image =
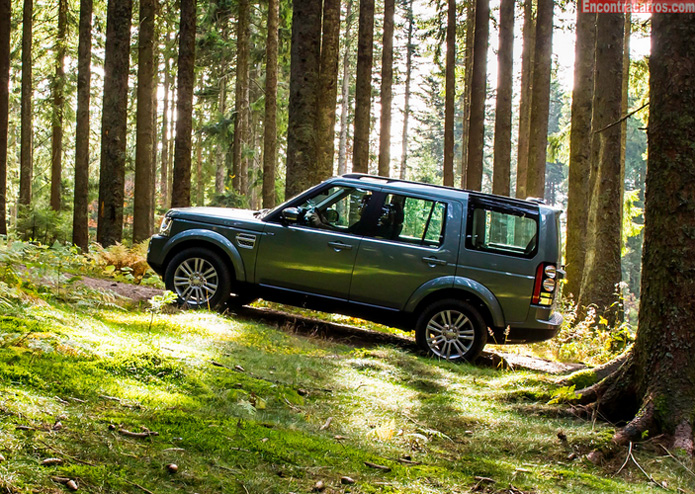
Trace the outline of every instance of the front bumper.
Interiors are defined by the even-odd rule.
[[[555,336],[561,327],[564,317],[558,312],[553,312],[550,307],[531,305],[528,317],[524,323],[517,325],[513,325],[506,328],[498,328],[492,329],[492,334],[489,336],[488,343],[493,344],[509,344],[532,343],[547,340]]]
[[[147,261],[154,271],[162,277],[164,274],[164,263],[165,259],[164,246],[170,238],[158,235],[154,235],[149,241],[147,255]]]

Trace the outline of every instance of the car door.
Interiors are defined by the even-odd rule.
[[[340,185],[333,185],[318,192],[296,207],[295,213],[299,213],[295,223],[268,222],[260,246],[255,269],[256,283],[263,286],[278,288],[344,300],[348,298],[352,273],[362,234],[368,224],[367,220],[372,190]]]
[[[445,202],[403,194],[385,194],[381,203],[381,215],[378,220],[375,234],[363,237],[356,260],[350,294],[350,302],[396,309],[402,309],[415,290],[432,279],[448,276],[455,274],[461,231],[462,205],[456,202]]]

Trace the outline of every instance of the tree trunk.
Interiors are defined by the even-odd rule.
[[[383,33],[381,95],[381,107],[379,153],[378,166],[378,175],[387,177],[391,175],[390,165],[391,157],[390,153],[391,141],[392,99],[393,71],[393,44],[394,26],[395,0],[385,0],[384,5],[384,20]]]
[[[185,207],[191,205],[191,173],[192,151],[192,117],[195,80],[195,45],[196,23],[196,0],[181,0],[177,86],[178,95],[176,128],[172,191],[172,207]]]
[[[8,137],[9,113],[9,85],[10,51],[11,7],[11,0],[0,0],[0,235],[7,235],[7,229],[6,212],[7,198],[6,193]]]
[[[215,157],[216,162],[215,183],[215,190],[216,194],[223,194],[224,192],[226,173],[226,151],[228,147],[226,141],[226,131],[224,135],[218,135],[217,147]],[[218,112],[218,118],[221,120],[225,119],[226,107],[227,81],[223,75],[219,75],[219,89],[217,106]],[[225,70],[221,67],[220,72]]]
[[[154,141],[154,132],[153,119],[154,109],[152,97],[154,90],[154,40],[155,18],[155,0],[140,0],[140,24],[138,46],[138,69],[136,143],[134,198],[133,229],[133,242],[137,243],[145,240],[151,236],[153,231],[153,217],[151,207],[154,190],[154,177],[152,173],[152,149]]]
[[[629,87],[630,65],[630,42],[632,26],[632,17],[630,11],[625,14],[625,20],[623,46],[623,64],[622,87],[622,93],[621,114],[623,117],[627,115],[629,102]],[[621,174],[624,178],[625,172],[627,133],[627,124],[628,120],[626,117],[621,124],[621,143],[620,150]]]
[[[338,164],[338,176],[347,173],[347,150],[349,106],[350,72],[351,35],[352,19],[352,0],[347,0],[344,40],[345,45],[342,63],[342,78],[341,101],[340,134]]]
[[[581,316],[583,306],[596,305],[597,313],[614,323],[620,316],[619,299],[616,295],[617,285],[621,280],[622,205],[623,183],[620,158],[621,126],[612,124],[619,121],[621,114],[624,16],[620,14],[603,14],[597,16],[596,33],[596,56],[594,106],[595,126],[599,144],[599,166],[591,196],[587,230],[587,250],[578,304]]]
[[[313,181],[317,183],[331,177],[333,173],[336,109],[338,68],[339,56],[340,14],[341,0],[324,0],[323,13],[323,32],[321,46],[318,93],[318,104],[316,120],[316,132],[317,164]]]
[[[78,60],[77,95],[75,150],[75,172],[73,222],[73,243],[86,252],[89,245],[88,210],[89,196],[89,164],[90,104],[91,55],[92,13],[93,9],[92,0],[80,0]]]
[[[52,126],[51,181],[50,206],[55,211],[61,210],[62,180],[63,130],[64,107],[65,97],[64,93],[65,81],[64,65],[67,47],[67,21],[68,7],[67,0],[58,0],[58,30],[55,51],[56,56],[55,65],[55,76],[53,82],[53,109]]]
[[[170,40],[169,27],[165,25],[165,43],[163,52],[164,64],[163,111],[161,137],[161,145],[162,149],[161,153],[160,174],[160,206],[165,209],[169,206],[168,199],[168,185],[169,179],[168,175],[169,155],[169,113],[170,91],[171,80],[170,79],[170,54],[169,50]]]
[[[593,408],[609,421],[633,419],[614,438],[617,443],[624,444],[665,433],[672,439],[672,447],[693,453],[693,411],[695,407],[695,361],[691,358],[695,339],[692,323],[695,318],[695,307],[692,303],[692,274],[695,269],[695,243],[691,232],[695,229],[695,202],[687,199],[695,188],[695,157],[692,152],[692,144],[695,140],[695,80],[691,63],[695,56],[695,23],[692,16],[677,14],[652,14],[652,49],[650,59],[650,111],[648,135],[649,163],[646,182],[644,248],[639,324],[637,338],[628,361],[618,371],[596,385],[583,391],[581,402],[594,402]],[[601,36],[600,26],[596,35]]]
[[[499,42],[498,55],[498,75],[496,99],[494,149],[493,174],[493,194],[510,196],[511,144],[512,120],[513,55],[514,33],[514,0],[502,0],[500,8]]]
[[[293,0],[293,12],[290,77],[289,114],[287,144],[287,164],[286,197],[292,197],[313,185],[311,178],[311,169],[316,166],[315,159],[316,142],[314,121],[317,104],[321,27],[321,0]]]
[[[564,294],[573,296],[575,301],[579,299],[581,282],[586,253],[586,233],[590,194],[589,185],[589,176],[591,168],[591,124],[594,81],[595,42],[596,14],[584,13],[577,9],[574,79],[574,87],[572,95],[568,200],[567,215],[567,233],[566,262],[567,282],[564,288]]]
[[[544,199],[547,142],[550,90],[553,23],[553,14],[554,0],[538,0],[538,15],[536,25],[536,30],[532,85],[530,129],[530,134],[526,191],[529,196]]]
[[[462,98],[463,102],[462,143],[461,172],[461,188],[467,188],[468,152],[470,137],[470,120],[472,81],[474,50],[475,28],[475,0],[466,0],[466,27],[464,73],[464,89]]]
[[[412,65],[412,61],[414,49],[413,42],[414,19],[413,12],[413,0],[408,0],[406,17],[408,26],[407,31],[406,62],[405,94],[402,139],[402,151],[400,171],[400,180],[406,180],[408,153],[408,142],[410,107],[411,85]]]
[[[487,54],[489,34],[489,0],[476,0],[475,17],[475,26],[471,88],[471,100],[468,151],[468,160],[466,168],[467,180],[467,189],[481,191],[482,184],[484,149],[484,138],[485,108],[487,73]]]
[[[445,81],[445,111],[444,136],[443,186],[454,186],[454,131],[455,95],[456,91],[455,82],[456,50],[456,0],[448,0],[448,9],[446,39],[447,50],[446,54]]]
[[[354,129],[353,162],[353,171],[359,173],[368,173],[370,153],[370,145],[369,141],[371,112],[372,71],[374,16],[374,0],[361,0],[359,16],[358,51],[356,81],[356,99]]]
[[[533,6],[534,0],[525,0],[524,5],[524,22],[523,26],[521,84],[519,111],[518,145],[517,158],[516,197],[522,199],[527,197],[527,180],[530,134],[531,104],[532,95],[531,86],[533,75],[536,24],[534,16]]]
[[[240,0],[238,9],[237,36],[237,55],[235,101],[235,111],[236,115],[235,122],[233,148],[233,163],[234,175],[233,182],[235,190],[245,196],[248,192],[248,160],[245,154],[249,139],[250,125],[249,80],[249,52],[250,34],[249,11],[249,0]]]
[[[32,32],[33,0],[24,0],[23,9],[22,60],[21,107],[21,136],[19,206],[29,206],[32,197],[33,163],[33,107],[32,60]]]
[[[269,0],[268,7],[266,54],[265,114],[264,119],[263,181],[262,191],[263,208],[273,208],[276,203],[276,194],[275,187],[277,160],[277,91],[278,69],[278,54],[279,0]]]
[[[126,151],[128,82],[131,19],[132,11],[132,0],[109,0],[107,14],[107,30],[104,69],[104,91],[102,117],[101,153],[97,241],[106,247],[122,241],[124,190]]]

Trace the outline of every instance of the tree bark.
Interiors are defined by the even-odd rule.
[[[313,181],[317,183],[333,176],[333,171],[336,111],[337,85],[339,54],[340,10],[341,4],[340,0],[324,0],[323,11],[323,32],[321,44],[318,93],[318,104],[316,120],[316,134],[317,164]]]
[[[106,247],[122,241],[125,168],[126,153],[128,81],[132,0],[109,0],[107,12],[107,30],[104,69],[104,92],[102,116],[101,158],[100,173],[98,227],[97,230],[97,241]]]
[[[391,142],[392,102],[393,68],[393,46],[394,26],[395,0],[385,0],[384,5],[384,16],[382,60],[381,97],[380,139],[379,146],[378,175],[388,177],[391,173],[390,167],[391,157],[390,150]]]
[[[516,190],[515,194],[517,198],[524,199],[528,196],[527,191],[527,178],[529,155],[531,108],[532,91],[531,86],[533,75],[535,44],[535,35],[536,25],[533,8],[534,0],[525,0],[524,5],[524,13],[521,79],[521,87],[519,109],[519,118],[517,164]]]
[[[11,0],[0,0],[0,235],[7,235],[7,229],[6,212],[7,198],[6,194],[7,168],[8,135],[9,115],[9,84],[10,56]]]
[[[620,158],[621,126],[609,124],[619,121],[621,115],[622,95],[622,75],[624,18],[623,14],[603,14],[597,16],[596,33],[596,59],[594,101],[594,127],[598,129],[599,157],[598,171],[591,197],[587,230],[587,250],[578,305],[580,309],[595,304],[598,313],[613,323],[621,316],[616,286],[621,280],[621,265],[623,177]]]
[[[170,91],[171,80],[170,71],[170,53],[169,49],[170,41],[170,36],[168,26],[165,26],[165,43],[163,52],[164,64],[163,111],[161,135],[161,145],[162,149],[161,153],[160,174],[160,206],[165,209],[168,208],[168,185],[169,179],[168,175],[169,161],[169,113]]]
[[[263,181],[262,191],[263,208],[273,208],[276,203],[276,196],[275,187],[277,160],[277,91],[278,69],[278,38],[279,16],[279,0],[269,0],[268,7],[266,54],[265,114],[264,119]]]
[[[466,0],[466,29],[464,71],[464,89],[462,98],[463,102],[462,143],[461,174],[461,188],[467,189],[468,153],[470,138],[470,114],[471,108],[472,86],[473,61],[474,57],[475,25],[475,8],[476,4],[475,0]]]
[[[467,181],[467,188],[478,191],[482,190],[482,184],[484,149],[484,139],[485,107],[487,79],[487,54],[489,35],[489,0],[476,0],[475,19],[475,26],[471,88],[471,101],[468,148],[468,162],[466,167]]]
[[[20,182],[19,191],[19,206],[30,206],[32,195],[33,165],[33,94],[32,71],[32,30],[33,0],[24,0],[23,6],[22,63],[21,104]]]
[[[248,194],[248,160],[245,154],[249,139],[250,125],[249,80],[249,52],[250,34],[249,11],[249,0],[240,0],[238,9],[237,36],[237,55],[235,101],[235,111],[236,115],[235,122],[233,148],[233,166],[234,172],[233,184],[236,191],[243,195]]]
[[[151,236],[153,231],[152,197],[154,193],[154,177],[152,171],[152,149],[154,141],[154,132],[153,119],[154,109],[152,96],[154,91],[154,47],[155,13],[155,0],[140,0],[140,24],[138,46],[138,70],[136,140],[133,229],[133,242],[137,243],[145,240]]]
[[[314,122],[317,103],[321,28],[321,0],[293,0],[293,10],[290,79],[289,114],[287,144],[287,164],[286,197],[291,197],[305,190],[314,184],[311,179],[311,170],[315,165],[315,127]]]
[[[577,9],[574,79],[574,87],[572,95],[569,171],[566,262],[567,282],[564,288],[564,294],[572,297],[578,301],[586,253],[586,233],[590,194],[589,185],[589,176],[591,168],[591,126],[594,77],[596,13],[584,13]]]
[[[624,17],[625,17],[623,48],[623,64],[622,87],[621,117],[625,117],[628,113],[629,97],[630,56],[630,42],[632,26],[632,18],[631,13],[627,12]],[[621,122],[621,142],[620,151],[621,173],[624,178],[625,174],[627,134],[627,127],[628,117]]]
[[[75,150],[75,172],[73,222],[73,243],[86,252],[89,245],[88,210],[89,194],[89,164],[90,104],[91,57],[92,13],[93,9],[92,0],[80,0],[78,59],[77,96]]]
[[[695,24],[692,17],[680,14],[654,14],[652,18],[652,49],[650,59],[650,111],[648,135],[649,165],[647,171],[645,209],[644,250],[638,335],[628,360],[621,369],[596,385],[582,391],[582,402],[594,401],[593,408],[609,420],[632,420],[615,435],[615,442],[624,444],[664,433],[670,436],[673,447],[693,453],[693,410],[695,406],[695,362],[692,358],[695,337],[691,324],[695,317],[695,307],[692,303],[693,273],[695,269],[695,242],[691,233],[695,227],[695,201],[690,200],[695,189],[695,157],[692,152],[692,144],[695,140],[695,79],[691,62],[695,57]]]
[[[408,0],[406,17],[408,26],[407,31],[406,62],[405,94],[402,139],[402,151],[400,171],[400,180],[406,180],[408,153],[408,144],[410,105],[411,87],[412,65],[412,61],[414,49],[413,40],[414,19],[413,12],[413,0]]]
[[[356,99],[354,129],[353,162],[353,171],[359,173],[368,173],[370,153],[370,145],[369,141],[371,113],[371,104],[373,48],[374,13],[374,0],[361,0],[360,4],[356,85]]]
[[[553,23],[553,14],[554,0],[538,0],[538,15],[536,25],[536,30],[531,103],[530,134],[526,192],[530,197],[544,198],[547,142],[550,90]]]
[[[67,21],[68,7],[67,0],[58,0],[58,29],[55,50],[56,57],[55,64],[55,76],[53,82],[53,109],[52,126],[51,181],[50,206],[55,211],[60,211],[62,200],[62,168],[63,142],[63,125],[65,96],[64,92],[65,82],[64,66],[67,47]]]
[[[338,176],[347,173],[347,149],[348,125],[350,77],[351,28],[352,26],[352,0],[347,0],[344,40],[345,45],[342,63],[342,78],[341,101],[340,134],[338,160]]]
[[[456,91],[455,82],[456,48],[456,0],[448,0],[448,9],[446,39],[447,50],[446,54],[445,81],[445,112],[444,137],[443,185],[448,186],[454,186],[454,131],[455,95]]]
[[[174,159],[172,190],[172,207],[186,207],[191,205],[191,174],[192,152],[192,118],[195,77],[195,44],[196,22],[196,0],[181,0],[181,6],[177,84],[178,97]]]
[[[496,99],[493,174],[493,194],[510,196],[511,144],[512,120],[513,55],[514,33],[514,0],[502,0],[500,8],[499,42],[498,55],[498,75]]]

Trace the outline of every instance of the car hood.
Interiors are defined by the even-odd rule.
[[[261,222],[257,217],[257,211],[246,209],[242,209],[215,207],[190,207],[188,208],[179,208],[170,210],[167,215],[173,218],[210,223],[229,225],[238,225],[241,223],[252,223],[257,224]]]

